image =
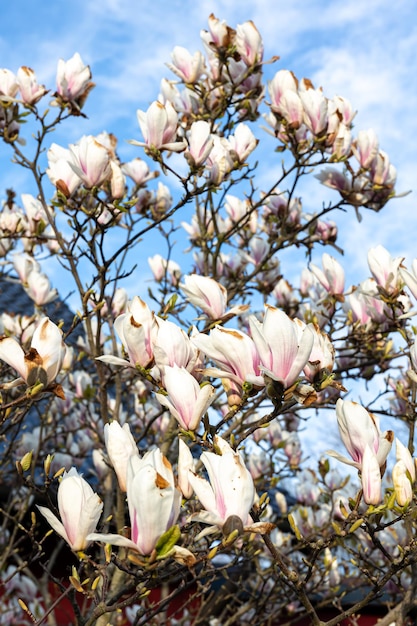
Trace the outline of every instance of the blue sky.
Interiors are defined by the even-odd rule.
[[[121,138],[119,153],[126,160],[142,154],[124,140],[140,137],[136,119],[136,108],[144,109],[157,97],[161,78],[171,76],[165,65],[175,45],[182,45],[193,51],[201,48],[199,34],[211,12],[233,26],[252,18],[262,34],[265,46],[265,58],[277,54],[282,58],[275,66],[266,69],[272,74],[280,68],[292,69],[298,77],[307,76],[329,96],[342,95],[348,98],[358,112],[355,122],[356,129],[374,127],[379,136],[381,145],[398,169],[398,191],[414,190],[417,182],[417,6],[408,0],[369,0],[362,2],[355,0],[231,0],[227,2],[182,0],[55,0],[51,3],[32,0],[16,0],[2,7],[2,24],[0,28],[0,50],[1,66],[16,71],[20,65],[29,65],[49,88],[53,86],[58,58],[69,59],[77,50],[91,67],[96,87],[91,93],[85,110],[89,120],[75,118],[55,140],[65,145],[88,133],[113,132]],[[409,262],[416,256],[417,209],[415,191],[404,199],[392,201],[380,215],[365,211],[360,226],[350,216],[348,228],[342,218],[340,239],[351,269],[359,271],[358,281],[366,276],[366,249],[381,242],[396,256],[405,256]],[[19,193],[30,190],[22,188],[25,182],[24,174],[11,168],[3,150],[0,154],[0,197],[6,187],[13,185]],[[311,211],[321,206],[325,191],[317,182],[312,182],[304,191],[304,203]],[[266,183],[271,173],[270,164],[266,164],[260,176]]]

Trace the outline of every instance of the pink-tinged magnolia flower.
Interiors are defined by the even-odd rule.
[[[200,458],[206,469],[209,480],[196,475],[193,471],[189,470],[189,481],[204,510],[191,516],[192,520],[197,521],[221,528],[230,516],[237,516],[242,522],[243,526],[247,526],[250,522],[249,513],[255,499],[255,490],[252,477],[249,471],[245,466],[241,455],[233,450],[228,443],[219,436],[215,436],[214,443],[220,454],[216,454],[212,452],[203,452]],[[207,532],[212,532],[216,528],[210,528]]]
[[[305,87],[304,89],[300,89],[299,94],[303,104],[304,110],[304,122],[311,132],[316,136],[321,134],[327,128],[328,118],[328,102],[323,94],[321,89],[314,89],[309,83],[302,83]]]
[[[160,369],[163,380],[164,376],[165,367],[175,365],[186,368],[190,372],[192,372],[196,363],[198,356],[197,350],[186,333],[176,324],[168,320],[156,317],[157,331],[153,349],[156,366]]]
[[[26,282],[23,286],[26,293],[34,302],[36,306],[41,307],[55,300],[58,295],[57,289],[51,287],[50,281],[46,275],[42,273],[36,268],[34,268],[28,273]]]
[[[35,72],[30,67],[23,66],[18,69],[17,76],[17,80],[22,101],[26,104],[33,105],[39,101],[47,91],[45,86],[38,84]]]
[[[150,106],[146,112],[139,110],[137,112],[137,117],[144,139],[144,143],[131,141],[135,145],[145,146],[153,150],[160,150],[164,149],[172,151],[182,151],[186,146],[184,141],[177,142],[176,140],[178,125],[178,116],[172,104],[168,101],[165,105],[155,100]]]
[[[327,334],[320,330],[319,326],[313,325],[310,327],[314,334],[314,340],[309,359],[303,371],[308,381],[313,382],[317,374],[324,370],[325,370],[330,374],[334,366],[335,354],[335,350]]]
[[[291,71],[282,69],[277,72],[272,80],[268,82],[268,90],[271,101],[271,110],[285,117],[285,113],[287,110],[287,105],[282,102],[284,95],[288,95],[288,91],[298,95],[298,82],[295,76]]]
[[[378,419],[360,405],[354,402],[339,399],[336,404],[336,412],[339,430],[341,438],[352,459],[352,461],[336,452],[331,450],[326,452],[331,456],[346,464],[356,467],[360,472],[364,497],[366,504],[379,504],[381,497],[381,470],[385,465],[386,459],[391,448],[394,436],[392,431],[380,432]]]
[[[193,274],[184,277],[184,282],[179,284],[181,288],[188,300],[195,306],[202,309],[207,316],[214,320],[218,320],[228,316],[239,315],[248,309],[248,305],[237,305],[226,311],[227,299],[227,291],[225,287],[210,277]]]
[[[2,68],[0,71],[0,101],[9,101],[14,99],[19,89],[19,85],[15,74],[8,69]]]
[[[234,134],[228,137],[228,141],[233,157],[237,158],[240,163],[244,163],[248,157],[256,147],[258,143],[258,141],[253,134],[250,128],[245,124],[242,123],[237,125]]]
[[[171,465],[158,448],[148,451],[142,459],[135,455],[129,458],[127,472],[127,497],[131,528],[131,539],[115,534],[106,534],[92,533],[86,538],[90,541],[99,541],[129,548],[143,555],[149,555],[154,549],[160,537],[171,527],[176,523],[179,514],[181,498],[181,493],[175,486],[174,477]]]
[[[259,32],[252,21],[248,21],[237,26],[236,32],[235,43],[237,51],[246,65],[250,67],[257,63],[261,63],[263,58],[263,43]]]
[[[111,176],[110,155],[106,147],[97,141],[96,138],[91,136],[84,136],[75,144],[70,146],[71,159],[70,164],[76,174],[87,188],[92,188],[101,184]]]
[[[48,508],[41,506],[37,507],[41,513],[52,527],[69,545],[73,551],[84,550],[91,541],[86,537],[95,530],[103,508],[103,504],[99,497],[73,466],[69,472],[64,472],[63,476],[58,488],[58,509],[62,522]]]
[[[416,479],[416,467],[415,462],[408,448],[404,445],[401,442],[397,437],[396,440],[396,458],[397,462],[401,461],[404,464],[412,484]]]
[[[201,76],[205,69],[204,58],[200,51],[196,51],[193,56],[186,48],[179,46],[175,46],[171,55],[172,63],[167,66],[186,83],[192,84],[196,82]]]
[[[69,149],[64,148],[54,143],[52,143],[47,153],[48,163],[49,167],[45,170],[52,184],[56,186],[68,197],[82,184],[82,180],[76,173],[70,163],[72,162],[72,155]]]
[[[326,253],[324,253],[322,257],[322,264],[323,270],[313,264],[310,264],[310,270],[330,295],[342,295],[344,292],[345,276],[343,267],[333,257]]]
[[[399,272],[401,277],[405,284],[411,292],[415,299],[417,299],[417,259],[414,259],[412,263],[411,271],[407,269],[403,266],[400,266]]]
[[[158,176],[158,171],[150,172],[148,164],[143,160],[139,158],[135,158],[135,159],[123,164],[121,168],[123,173],[127,176],[131,178],[136,185],[144,185],[148,181]]]
[[[58,62],[56,81],[57,85],[57,93],[63,101],[79,103],[81,107],[83,102],[91,89],[94,85],[91,81],[91,72],[89,66],[85,65],[80,57],[79,53],[75,53],[67,62],[61,59]]]
[[[359,131],[356,139],[352,144],[352,151],[362,168],[369,169],[378,154],[379,146],[378,138],[373,128],[368,130],[363,130]]]
[[[401,264],[403,260],[401,257],[393,258],[387,250],[381,245],[379,245],[374,248],[371,248],[368,253],[368,263],[370,270],[378,285],[391,294],[401,288],[402,284],[402,279],[399,270]]]
[[[208,335],[201,333],[194,335],[191,340],[207,357],[215,363],[217,367],[210,367],[203,370],[206,375],[220,378],[229,381],[229,386],[240,394],[242,393],[242,386],[246,381],[260,387],[264,387],[264,381],[260,369],[260,358],[253,339],[241,331],[217,326]]]
[[[252,336],[260,356],[262,372],[272,379],[282,383],[284,388],[288,388],[295,382],[308,361],[313,347],[314,335],[309,325],[300,333],[297,324],[282,311],[267,304],[262,324],[254,316],[250,316],[249,320]]]
[[[188,142],[189,146],[184,155],[191,167],[197,167],[203,164],[209,155],[213,147],[213,141],[210,124],[203,120],[198,120],[191,125],[188,137]]]
[[[104,355],[97,358],[103,362],[118,365],[136,367],[134,366],[148,367],[153,360],[153,347],[156,336],[157,328],[154,314],[149,308],[146,303],[136,295],[128,305],[127,312],[118,316],[114,323],[115,329],[129,357],[129,361],[113,355]]]
[[[104,425],[104,436],[107,453],[111,463],[116,473],[119,485],[121,491],[126,492],[127,488],[127,467],[129,459],[133,455],[139,456],[139,452],[135,441],[131,433],[129,425],[126,422],[122,427],[116,420]]]
[[[183,497],[187,499],[191,498],[193,491],[192,487],[189,481],[189,471],[194,472],[195,466],[195,461],[189,448],[180,436],[179,438],[178,471],[178,486],[182,493]]]
[[[43,317],[37,327],[32,337],[31,346],[27,354],[25,353],[20,345],[14,338],[5,336],[0,337],[0,358],[12,367],[17,370],[21,378],[14,382],[17,384],[24,381],[31,385],[35,384],[38,379],[46,385],[52,383],[60,372],[65,355],[66,349],[62,339],[62,331],[52,322],[47,317]]]
[[[380,150],[372,164],[370,173],[373,184],[383,186],[392,189],[395,185],[397,173],[396,172],[396,168],[392,165],[386,152]]]
[[[125,176],[119,164],[116,160],[112,159],[110,162],[110,187],[111,195],[112,199],[120,199],[124,196],[126,189],[126,181]]]
[[[397,504],[402,507],[407,506],[412,501],[413,495],[413,488],[412,483],[410,480],[406,465],[401,459],[394,464],[392,471],[392,478]]]
[[[168,395],[157,393],[156,396],[162,406],[166,407],[175,418],[183,429],[188,430],[196,430],[199,426],[201,419],[214,399],[215,395],[215,390],[213,386],[209,384],[205,384],[201,387],[193,375],[188,372],[185,368],[174,365],[173,367],[165,366],[163,378],[164,387]]]
[[[13,256],[13,266],[18,275],[21,282],[26,284],[29,273],[33,270],[40,271],[40,264],[29,254],[24,252],[22,253],[15,253]]]

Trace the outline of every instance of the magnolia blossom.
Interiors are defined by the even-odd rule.
[[[262,61],[263,55],[263,43],[259,32],[252,21],[248,21],[243,24],[238,25],[236,31],[235,43],[237,51],[246,65],[251,66]]]
[[[367,169],[372,165],[379,151],[379,145],[378,138],[374,129],[369,129],[367,130],[360,130],[357,135],[356,139],[352,144],[352,151],[363,169]]]
[[[234,134],[228,137],[228,141],[230,148],[233,152],[233,155],[237,157],[239,163],[244,163],[253,150],[257,147],[258,141],[253,134],[250,128],[245,124],[242,123],[237,125]]]
[[[416,479],[416,466],[414,461],[408,448],[401,443],[400,440],[396,439],[396,462],[392,471],[392,477],[397,504],[403,507],[408,505],[411,501],[413,497],[413,485]]]
[[[189,148],[185,151],[184,156],[192,166],[197,167],[204,163],[212,150],[214,144],[211,132],[211,128],[209,123],[203,120],[199,120],[192,123],[188,136],[188,140]]]
[[[207,357],[215,363],[217,367],[210,367],[203,370],[206,375],[222,378],[225,388],[236,392],[239,398],[242,392],[242,385],[248,381],[257,386],[264,387],[264,381],[260,369],[260,358],[253,339],[241,331],[217,326],[208,335],[201,333],[194,335],[191,340]]]
[[[181,498],[181,492],[176,488],[171,465],[164,455],[156,448],[149,451],[141,458],[135,455],[130,457],[127,468],[127,497],[131,529],[131,539],[115,534],[104,534],[92,533],[86,538],[90,541],[99,541],[129,548],[143,555],[149,555],[154,549],[159,538],[171,527],[176,523],[179,514]]]
[[[46,90],[45,86],[38,84],[35,72],[30,67],[23,66],[18,69],[17,76],[17,80],[22,101],[26,104],[33,105],[37,103],[45,94],[47,90]]]
[[[136,295],[128,305],[127,312],[118,316],[114,323],[115,329],[129,357],[129,361],[113,355],[104,355],[97,358],[102,361],[111,364],[135,367],[138,365],[142,367],[146,367],[150,365],[153,359],[153,345],[155,340],[157,329],[154,313],[150,310],[146,303]]]
[[[85,65],[82,60],[79,53],[75,53],[68,61],[59,60],[57,70],[56,83],[57,81],[57,93],[64,101],[75,102],[86,96],[94,84],[90,82],[91,78],[91,72],[89,66]]]
[[[33,300],[36,305],[40,307],[51,302],[59,295],[56,289],[52,288],[48,277],[44,274],[34,267],[29,272],[26,279],[26,282],[23,286],[28,296]]]
[[[121,167],[122,171],[125,175],[130,177],[136,185],[144,185],[148,181],[158,176],[158,171],[150,172],[148,164],[143,160],[139,158],[136,158],[124,164]]]
[[[0,101],[9,101],[14,99],[19,89],[19,85],[16,75],[8,69],[4,68],[0,68]]]
[[[193,372],[198,356],[197,350],[184,330],[171,321],[156,317],[157,328],[157,332],[153,348],[155,363],[160,370],[163,377],[166,366],[172,366],[176,365],[186,368],[189,372]]]
[[[189,448],[180,436],[178,439],[179,443],[178,466],[178,485],[184,498],[189,499],[193,495],[193,490],[189,481],[189,470],[194,472],[195,466],[195,461]]]
[[[330,374],[334,366],[335,354],[335,350],[327,334],[320,330],[319,326],[313,325],[309,327],[314,332],[314,340],[312,349],[307,363],[303,370],[306,377],[310,382],[313,382],[317,374],[325,370]]]
[[[143,145],[149,148],[159,150],[164,149],[172,151],[181,151],[186,147],[183,141],[177,142],[176,140],[178,125],[178,116],[172,104],[168,101],[165,105],[155,100],[150,106],[146,112],[139,110],[137,112],[137,117],[144,139],[144,143],[134,141],[130,142],[136,145]]]
[[[110,156],[107,148],[98,142],[96,138],[91,136],[84,136],[75,144],[70,146],[71,160],[70,165],[76,174],[83,182],[87,188],[92,188],[101,184],[111,176]]]
[[[403,258],[399,257],[394,259],[386,249],[381,245],[379,245],[374,248],[371,248],[368,253],[368,264],[372,274],[378,285],[390,293],[391,293],[401,288],[402,281],[399,270]]]
[[[299,93],[304,107],[304,121],[306,125],[313,134],[317,136],[327,129],[328,117],[328,102],[323,94],[321,89],[315,89],[308,83],[304,89],[300,89]]]
[[[66,348],[62,338],[62,331],[48,318],[44,316],[39,323],[33,335],[29,351],[25,354],[21,346],[14,338],[6,336],[0,337],[0,358],[12,367],[17,370],[21,378],[17,379],[16,384],[25,381],[30,385],[35,384],[38,379],[47,386],[53,382],[60,371],[65,356]]]
[[[354,402],[339,399],[336,404],[336,412],[339,430],[341,438],[352,459],[350,460],[336,452],[331,450],[326,453],[344,463],[354,466],[360,471],[364,498],[366,504],[378,504],[381,499],[381,469],[385,464],[386,459],[391,448],[394,436],[392,430],[381,433],[377,418],[360,405]]]
[[[175,46],[171,55],[172,63],[167,66],[186,83],[194,83],[199,79],[205,68],[203,55],[198,51],[192,55],[186,48],[179,46]]]
[[[95,530],[103,508],[103,504],[99,497],[77,471],[74,467],[68,472],[64,472],[63,476],[58,488],[58,508],[61,521],[47,508],[42,506],[36,506],[55,531],[67,542],[73,551],[83,550],[91,543],[87,536]]]
[[[104,425],[104,436],[106,449],[111,463],[116,473],[119,485],[121,491],[126,492],[127,486],[127,467],[129,459],[133,455],[140,455],[135,441],[131,433],[129,425],[126,422],[122,427],[116,420]]]
[[[342,295],[344,291],[345,276],[343,267],[333,257],[326,253],[324,253],[322,257],[322,264],[323,270],[313,264],[310,265],[310,269],[320,283],[330,295]]]
[[[214,443],[220,454],[216,454],[212,452],[202,452],[200,459],[206,469],[209,481],[199,476],[190,469],[188,478],[191,485],[204,510],[192,515],[191,519],[222,528],[225,523],[230,516],[237,516],[241,521],[243,526],[247,526],[250,522],[249,513],[255,499],[255,490],[252,477],[249,471],[245,466],[240,454],[234,451],[228,443],[219,436],[215,436]],[[209,532],[216,529],[210,528]]]
[[[72,159],[72,154],[70,150],[62,147],[57,144],[52,143],[47,153],[48,163],[49,167],[45,170],[51,182],[56,186],[68,197],[82,184],[82,179],[76,173],[71,165]]]
[[[214,399],[215,395],[215,390],[212,385],[206,384],[200,387],[199,383],[185,368],[175,365],[173,366],[164,366],[164,386],[168,395],[157,393],[156,396],[160,403],[169,410],[184,430],[197,430],[201,419]]]
[[[283,384],[284,388],[288,388],[294,383],[309,360],[314,340],[312,329],[308,325],[300,332],[296,322],[287,316],[284,312],[266,304],[266,310],[262,324],[254,316],[250,316],[249,320],[252,336],[260,356],[261,364],[261,369],[265,375]]]
[[[231,316],[241,314],[249,307],[245,305],[238,305],[226,311],[227,297],[227,291],[225,287],[210,277],[193,274],[184,277],[184,282],[179,285],[189,301],[195,306],[202,309],[211,319],[217,320],[222,318],[226,315]]]

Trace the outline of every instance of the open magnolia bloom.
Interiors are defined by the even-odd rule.
[[[291,386],[297,379],[309,360],[314,341],[314,335],[309,325],[300,330],[299,325],[284,312],[266,304],[263,322],[259,322],[254,315],[248,317],[253,340],[259,353],[261,364],[260,368],[262,372],[273,380],[281,382],[285,389]]]
[[[42,506],[37,507],[52,527],[69,545],[73,551],[84,550],[90,542],[86,536],[95,530],[103,508],[103,503],[87,482],[78,473],[74,467],[68,472],[64,472],[58,490],[58,505],[61,521],[47,508]]]
[[[241,455],[233,450],[227,442],[217,435],[214,439],[214,444],[221,454],[210,452],[203,452],[200,459],[206,468],[209,480],[196,475],[192,470],[188,470],[188,480],[204,509],[203,511],[193,514],[190,519],[212,525],[199,536],[202,536],[213,532],[218,528],[223,528],[228,519],[232,517],[238,517],[243,528],[251,524],[249,513],[255,499],[255,489],[252,477],[249,471],[245,466]]]
[[[248,309],[248,305],[237,305],[227,310],[227,291],[225,287],[210,277],[196,274],[192,274],[184,277],[184,282],[180,286],[188,301],[198,308],[201,308],[206,315],[213,320],[228,319],[236,315],[240,315]]]
[[[172,468],[169,462],[159,449],[149,450],[141,459],[136,454],[130,457],[127,468],[127,496],[131,528],[131,539],[115,534],[106,534],[92,533],[86,538],[90,541],[99,541],[132,549],[142,555],[150,555],[162,535],[176,523],[179,514],[181,498],[181,492],[175,486]]]
[[[363,407],[355,402],[339,399],[336,404],[336,412],[339,430],[342,440],[352,459],[351,460],[332,450],[326,451],[329,455],[344,463],[354,466],[359,470],[361,477],[364,501],[368,504],[378,504],[381,500],[381,474],[383,474],[385,463],[393,442],[394,436],[392,430],[381,433],[377,418]]]
[[[26,354],[16,339],[6,336],[0,337],[0,358],[16,370],[21,376],[12,383],[16,385],[26,381],[29,386],[39,382],[46,386],[53,382],[61,369],[66,351],[66,347],[62,339],[62,332],[49,318],[43,317],[37,327],[33,335],[30,350]]]

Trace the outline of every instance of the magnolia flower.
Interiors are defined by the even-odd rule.
[[[90,541],[99,541],[129,548],[143,555],[149,555],[154,549],[159,538],[171,527],[176,523],[179,514],[181,498],[181,492],[176,488],[171,465],[159,449],[154,449],[147,452],[142,459],[135,455],[129,458],[127,470],[127,497],[131,529],[131,539],[115,534],[104,534],[92,533],[86,538]]]
[[[126,492],[127,474],[127,468],[128,462],[131,456],[135,455],[139,456],[139,452],[135,441],[131,433],[129,425],[126,422],[122,427],[116,420],[104,425],[104,436],[107,453],[111,463],[116,473],[121,491]]]
[[[189,499],[193,495],[193,490],[189,481],[189,470],[194,471],[195,465],[195,461],[188,446],[180,436],[178,440],[179,442],[178,467],[178,485],[184,498]]]
[[[36,506],[55,531],[67,542],[73,551],[83,550],[91,543],[87,536],[95,530],[103,508],[103,503],[87,482],[78,473],[74,467],[68,472],[64,472],[63,476],[58,488],[58,509],[62,522],[48,508],[41,506]]]
[[[159,402],[170,411],[183,429],[188,430],[197,430],[201,419],[214,399],[215,395],[215,390],[212,385],[206,384],[201,387],[195,378],[185,368],[174,365],[173,367],[167,366],[164,367],[164,386],[168,395],[157,393],[156,396]]]
[[[47,153],[48,163],[49,167],[45,170],[51,182],[56,186],[68,197],[82,184],[82,180],[76,173],[71,165],[72,157],[70,150],[62,147],[57,144],[52,143]]]
[[[136,295],[128,305],[127,312],[118,316],[114,323],[115,329],[129,357],[129,361],[113,355],[104,355],[97,358],[103,362],[118,365],[134,367],[138,365],[142,367],[148,367],[153,359],[153,347],[156,336],[157,328],[154,314],[145,303]]]
[[[189,146],[184,155],[192,167],[197,167],[203,164],[211,152],[214,143],[212,138],[210,124],[202,119],[192,123],[188,136],[188,142]]]
[[[9,101],[14,99],[17,93],[19,88],[19,84],[15,75],[15,74],[8,69],[2,68],[0,71],[0,101]]]
[[[137,117],[144,139],[144,143],[132,141],[133,145],[139,145],[158,150],[164,149],[172,151],[182,151],[186,146],[184,141],[177,142],[176,140],[178,125],[178,116],[172,104],[168,101],[165,105],[155,100],[150,106],[146,112],[139,110],[137,112]]]
[[[193,274],[184,277],[184,282],[179,285],[189,301],[195,306],[202,309],[211,319],[218,320],[224,317],[225,315],[230,316],[237,315],[244,312],[249,307],[246,305],[238,305],[226,311],[227,297],[227,291],[225,287],[210,277]]]
[[[23,66],[18,69],[17,76],[17,80],[22,101],[26,104],[33,105],[39,101],[47,91],[45,86],[38,84],[35,72],[30,67]]]
[[[322,257],[322,264],[323,270],[313,264],[310,264],[310,270],[328,293],[332,295],[342,295],[344,291],[345,276],[343,267],[333,257],[326,253],[324,253]]]
[[[368,253],[368,264],[372,274],[378,285],[390,293],[392,293],[401,288],[402,280],[399,270],[403,257],[392,258],[391,254],[381,245],[379,245],[374,248],[371,248]]]
[[[307,84],[305,89],[300,89],[299,93],[304,109],[304,122],[311,132],[315,135],[319,135],[327,128],[328,116],[328,102],[321,89],[314,89],[311,85]]]
[[[263,54],[263,43],[259,32],[252,21],[248,21],[243,24],[238,25],[236,31],[235,43],[237,51],[246,65],[249,66],[262,62]]]
[[[61,369],[65,354],[66,348],[62,339],[62,331],[52,322],[47,317],[43,317],[37,327],[32,337],[31,346],[27,354],[25,353],[20,345],[14,338],[5,336],[0,337],[0,358],[12,367],[17,370],[21,377],[15,381],[15,384],[25,381],[29,386],[35,384],[38,380],[47,386],[54,381]]]
[[[310,327],[306,326],[300,333],[298,325],[282,311],[266,304],[266,310],[262,324],[253,316],[248,317],[253,339],[260,356],[261,364],[261,371],[270,378],[283,384],[284,388],[288,388],[294,383],[309,360],[314,340],[314,336]]]
[[[192,55],[186,48],[179,46],[175,46],[171,54],[172,64],[168,64],[169,68],[186,83],[194,83],[199,79],[205,68],[203,55],[198,51]]]
[[[72,102],[76,102],[85,99],[88,93],[94,85],[90,82],[91,76],[91,72],[89,66],[85,65],[80,57],[79,53],[75,53],[67,62],[61,59],[58,62],[56,81],[57,83],[57,93],[63,101]]]
[[[26,283],[23,286],[25,291],[38,307],[40,307],[53,301],[58,295],[56,288],[52,288],[48,277],[44,274],[40,272],[37,268],[33,268],[27,275]]]
[[[240,454],[234,451],[228,443],[219,436],[215,436],[214,443],[220,454],[216,454],[212,452],[203,452],[200,458],[206,469],[209,481],[197,475],[190,469],[188,477],[191,486],[194,490],[204,509],[203,511],[193,514],[190,519],[221,528],[230,516],[237,516],[241,521],[243,526],[250,524],[249,512],[253,504],[255,496],[255,490],[252,477],[249,471],[245,466]],[[213,532],[215,528],[210,528],[207,532]]]
[[[96,138],[91,136],[84,136],[75,144],[70,146],[71,159],[70,164],[75,173],[83,182],[87,188],[92,188],[101,184],[111,176],[110,155],[106,147],[99,143]]]
[[[203,370],[206,375],[222,378],[225,387],[235,391],[241,396],[243,383],[248,382],[263,388],[264,384],[263,376],[260,371],[260,358],[253,339],[241,331],[217,326],[208,335],[201,333],[194,335],[191,340],[207,357],[215,363],[217,367],[210,367]]]
[[[148,164],[143,160],[139,158],[136,158],[124,164],[121,167],[122,171],[125,175],[130,177],[136,185],[143,185],[148,181],[158,176],[158,171],[150,172]]]
[[[352,144],[352,151],[363,169],[367,169],[372,165],[378,153],[379,147],[378,138],[374,129],[369,129],[367,130],[361,130],[358,132],[356,140]]]
[[[239,163],[244,163],[253,150],[257,147],[258,141],[253,134],[250,128],[245,124],[242,123],[237,125],[234,134],[228,137],[228,141],[230,148],[233,152],[233,156],[237,157]]]
[[[379,425],[377,418],[360,405],[354,402],[339,399],[336,404],[336,412],[339,430],[341,438],[352,459],[350,460],[336,452],[331,450],[326,453],[342,462],[354,466],[360,471],[362,484],[364,501],[368,504],[378,504],[381,499],[381,468],[385,465],[386,459],[391,448],[394,436],[392,431],[380,432]]]

